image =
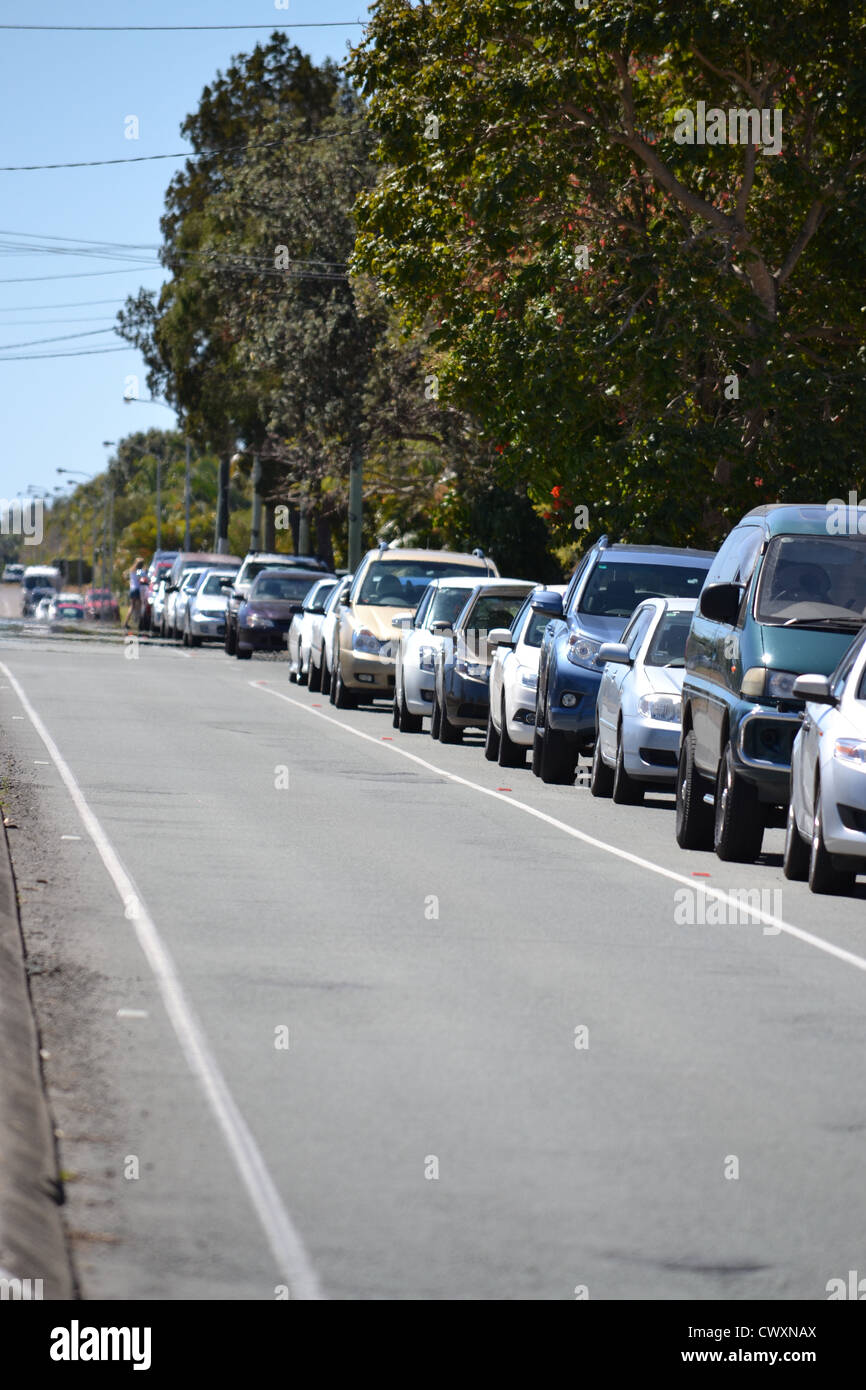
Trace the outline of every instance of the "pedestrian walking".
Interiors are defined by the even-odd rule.
[[[144,562],[143,558],[139,556],[135,560],[129,572],[129,606],[125,620],[125,627],[128,632],[132,624],[138,630],[141,619],[141,595],[142,573]]]

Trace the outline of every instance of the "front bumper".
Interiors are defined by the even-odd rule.
[[[224,618],[220,617],[199,618],[191,615],[190,620],[190,628],[192,635],[203,639],[214,638],[224,638],[226,630]]]
[[[287,636],[288,624],[284,627],[260,628],[250,628],[243,626],[238,628],[237,637],[237,646],[255,651],[279,651],[285,649]]]
[[[861,862],[860,872],[866,872],[866,771],[847,766],[836,757],[828,757],[821,767],[821,799],[823,834],[826,847],[831,854],[857,859]]]
[[[790,779],[792,746],[803,717],[803,711],[782,711],[766,705],[749,705],[739,720],[731,739],[734,766],[739,775],[757,787],[761,803],[785,806],[790,798]]]
[[[393,694],[395,682],[395,658],[387,657],[353,651],[341,651],[340,656],[341,671],[343,683],[347,689],[357,693],[366,692],[370,699]]]
[[[411,713],[419,716],[429,714],[431,710],[435,680],[434,672],[423,670],[416,667],[408,671],[404,665],[402,675],[402,681],[407,707]]]
[[[638,715],[623,718],[623,760],[626,772],[635,779],[645,781],[675,782],[676,777],[681,728],[680,723],[668,723]]]
[[[489,704],[489,691],[488,680],[465,676],[453,671],[450,680],[451,689],[445,693],[445,702],[449,721],[458,727],[486,727]]]
[[[577,666],[564,660],[550,670],[548,677],[548,706],[547,723],[552,730],[570,735],[582,741],[593,741],[595,733],[595,718],[597,697],[603,672]],[[574,704],[567,703],[573,699]]]

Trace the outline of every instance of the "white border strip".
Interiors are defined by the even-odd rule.
[[[760,909],[751,907],[738,897],[656,864],[619,847],[589,835],[515,798],[483,786],[444,769],[400,747],[396,743],[388,742],[387,750],[405,758],[438,775],[533,817],[590,846],[724,903],[741,913],[746,912],[757,921],[773,929],[773,934],[785,933],[862,971],[866,971],[866,959]],[[382,740],[272,688],[263,681],[249,680],[248,685],[286,702],[380,748],[386,747]]]
[[[154,976],[167,1013],[191,1071],[201,1087],[228,1146],[241,1179],[258,1216],[280,1272],[295,1299],[314,1300],[323,1298],[316,1276],[300,1236],[285,1209],[259,1149],[230,1092],[204,1032],[185,993],[173,961],[133,881],[88,804],[74,776],[16,678],[2,662],[0,670],[7,677],[53,761],[123,903],[125,918],[133,922],[138,941]]]

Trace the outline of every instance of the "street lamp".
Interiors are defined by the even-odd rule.
[[[187,551],[191,551],[190,517],[191,495],[190,464],[190,443],[184,421],[185,459],[184,507],[185,517],[185,529],[183,549]],[[123,399],[125,404],[137,403],[158,405],[170,410],[177,417],[179,412],[168,402],[161,398],[153,397],[145,399],[124,395]],[[159,489],[160,483],[158,467],[157,480],[157,549],[161,549],[161,532],[160,499]]]

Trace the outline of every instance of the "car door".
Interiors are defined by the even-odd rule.
[[[601,751],[606,760],[611,763],[615,760],[617,748],[617,734],[622,701],[622,685],[631,674],[632,667],[623,663],[605,663],[597,702]],[[651,605],[646,606],[640,605],[628,623],[621,639],[623,645],[627,647],[633,662],[652,624],[656,609]]]

